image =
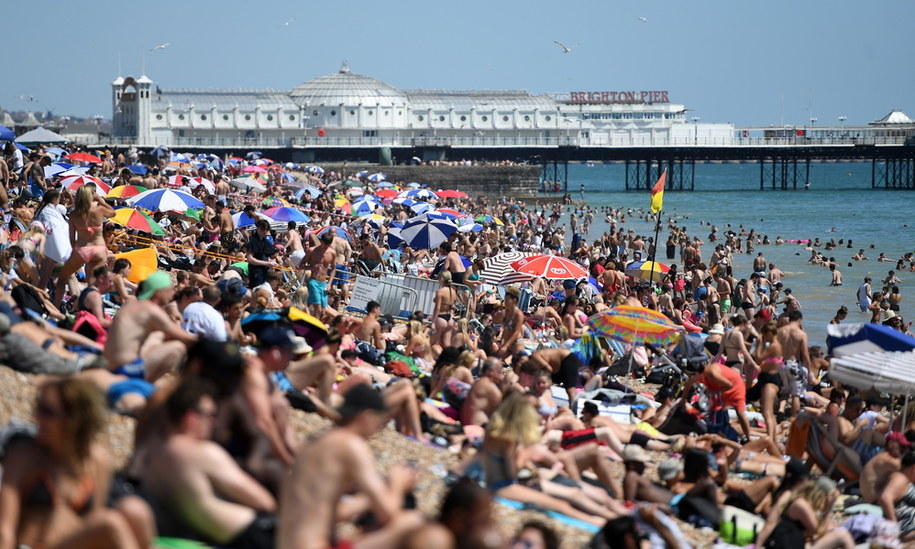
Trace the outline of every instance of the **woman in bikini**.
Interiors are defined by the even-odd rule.
[[[56,307],[60,308],[66,283],[69,278],[85,265],[86,283],[92,284],[92,272],[107,261],[108,253],[103,233],[103,220],[115,216],[115,210],[96,193],[94,185],[85,185],[77,190],[74,208],[70,215],[70,240],[73,247],[72,252],[58,275],[54,298]]]
[[[37,432],[34,438],[11,443],[4,461],[3,483],[0,487],[0,547],[25,546],[39,548],[150,547],[154,533],[151,510],[133,495],[123,498],[116,509],[105,508],[111,480],[110,459],[95,438],[105,427],[107,412],[101,393],[88,381],[75,378],[66,378],[45,384],[40,391],[35,408]],[[144,510],[139,513],[124,513],[128,508]],[[138,518],[145,511],[146,519]]]
[[[431,344],[439,349],[453,345],[452,341],[454,330],[454,324],[452,321],[452,312],[453,306],[457,298],[457,291],[451,286],[452,278],[452,273],[448,271],[443,271],[439,277],[441,288],[437,290],[434,298],[433,323],[433,332],[431,340]]]
[[[730,320],[735,326],[724,335],[719,354],[724,356],[724,364],[739,371],[747,384],[752,384],[754,378],[759,368],[757,364],[754,360],[747,346],[743,331],[739,327],[747,322],[741,315],[734,315]]]
[[[777,403],[778,395],[782,387],[780,371],[783,367],[784,363],[782,347],[776,336],[777,330],[777,323],[773,320],[764,325],[761,330],[761,338],[754,350],[754,357],[760,368],[760,372],[756,384],[748,392],[748,399],[753,400],[759,400],[766,425],[767,434],[772,440],[776,440],[776,428],[775,407]]]

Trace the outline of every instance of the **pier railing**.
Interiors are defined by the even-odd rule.
[[[426,136],[328,137],[311,136],[242,138],[232,137],[166,137],[154,143],[137,143],[136,138],[124,137],[103,137],[82,135],[71,137],[75,143],[88,146],[127,146],[131,145],[146,146],[164,145],[170,147],[243,149],[266,148],[377,148],[384,147],[399,148],[430,147],[453,148],[557,148],[566,147],[599,149],[612,148],[660,148],[745,147],[749,148],[768,147],[817,147],[821,146],[902,145],[906,143],[906,137],[884,137],[876,136],[854,137],[806,137],[802,136],[786,138],[704,136],[692,137],[645,136],[606,136],[591,138],[574,135],[547,137],[506,136],[430,137]]]

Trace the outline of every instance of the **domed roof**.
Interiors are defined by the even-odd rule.
[[[385,83],[370,77],[351,73],[345,61],[339,72],[334,74],[325,75],[303,83],[290,92],[290,96],[299,106],[338,106],[342,104],[346,106],[356,106],[360,104],[367,106],[384,106],[403,105],[407,103],[407,96],[399,90]]]
[[[870,123],[873,125],[882,125],[905,124],[912,124],[914,121],[903,112],[899,110],[894,110],[881,119]]]

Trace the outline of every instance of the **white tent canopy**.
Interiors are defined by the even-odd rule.
[[[854,354],[832,359],[828,374],[830,378],[843,384],[866,390],[872,389],[881,392],[899,395],[915,395],[915,352],[908,351],[904,352],[870,352]]]
[[[22,144],[34,144],[39,143],[48,144],[69,143],[68,139],[43,127],[39,127],[17,137],[15,141]]]

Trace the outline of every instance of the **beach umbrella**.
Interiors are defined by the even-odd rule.
[[[169,189],[152,189],[130,198],[126,201],[135,206],[150,211],[165,211],[184,212],[189,208],[205,208],[204,204],[199,200],[186,192]]]
[[[267,169],[260,166],[250,165],[252,166],[247,166],[242,169],[242,173],[267,173]]]
[[[366,177],[366,176],[368,173],[368,171],[362,170],[364,171],[357,172],[355,175],[355,177],[360,178],[360,179]]]
[[[388,229],[387,238],[387,243],[389,248],[394,249],[399,247],[403,244],[403,240],[401,237],[401,228],[393,227]]]
[[[633,278],[657,282],[659,282],[670,269],[669,266],[657,262],[647,261],[635,262],[626,267],[625,273]]]
[[[390,188],[396,186],[392,183],[387,181],[382,181],[377,184],[376,187],[381,188]]]
[[[167,185],[173,188],[178,188],[186,186],[189,182],[190,178],[186,176],[182,175],[173,175],[169,177]]]
[[[683,328],[673,323],[668,317],[657,311],[643,307],[624,305],[620,305],[593,315],[587,322],[596,335],[627,343],[645,342],[656,346],[664,346],[673,341]]]
[[[132,172],[137,175],[144,175],[148,173],[148,169],[143,165],[135,164],[125,166]]]
[[[415,182],[411,182],[406,184],[406,186],[411,189],[418,189],[422,187],[423,186],[419,183]]]
[[[830,362],[828,373],[829,378],[844,385],[851,386],[864,390],[910,395],[915,394],[915,352],[909,351],[878,351],[851,354],[840,357],[834,357]]]
[[[440,216],[450,220],[453,218],[444,214],[440,214],[435,209],[433,205],[423,202],[417,202],[409,206],[414,213],[419,214],[430,213],[434,212]]]
[[[170,152],[169,148],[163,145],[160,145],[153,149],[150,153],[153,156],[157,158],[162,158],[170,156]]]
[[[358,181],[354,180],[347,180],[342,183],[342,187],[348,188],[361,187],[362,183]]]
[[[305,184],[303,187],[294,193],[294,198],[298,200],[302,200],[303,196],[307,193],[311,199],[315,199],[323,194],[321,190],[309,184]]]
[[[125,227],[156,235],[164,235],[165,231],[161,227],[156,221],[146,214],[133,208],[119,208],[111,219],[111,221]]]
[[[482,225],[475,223],[467,223],[469,224],[462,225],[458,227],[458,231],[463,233],[476,232],[480,232],[484,230],[484,228]]]
[[[374,183],[378,183],[385,180],[386,179],[386,175],[382,173],[375,173],[368,176],[367,180]]]
[[[346,192],[346,196],[349,197],[360,197],[364,195],[365,194],[365,190],[361,188],[357,187],[356,188],[348,189]]]
[[[353,242],[353,236],[346,230],[336,226],[327,226],[320,228],[315,235],[319,237],[329,231],[333,231],[336,236],[347,240],[348,241]]]
[[[106,197],[111,198],[122,198],[124,199],[136,196],[148,190],[145,187],[137,185],[121,185],[111,189],[107,194]]]
[[[384,199],[393,198],[397,196],[398,192],[394,190],[388,189],[383,189],[374,193],[376,197],[382,198]]]
[[[233,214],[232,213],[232,217],[235,227],[240,229],[246,227],[255,225],[257,219],[261,219],[265,216],[259,212],[255,212],[256,218],[252,218],[247,215],[244,211],[240,211]]]
[[[109,186],[101,180],[95,177],[86,175],[73,175],[61,178],[59,183],[64,187],[72,191],[76,191],[78,188],[87,184],[91,184],[95,185],[96,193],[104,197],[111,190]]]
[[[287,170],[291,170],[295,169],[296,170],[300,169],[300,165],[294,162],[288,162],[284,164],[284,166]]]
[[[457,231],[457,227],[443,216],[424,214],[408,220],[400,231],[401,237],[407,244],[416,249],[433,249],[438,247]]]
[[[260,151],[251,151],[246,154],[245,157],[246,160],[255,160],[260,159],[263,155],[264,154]]]
[[[270,196],[266,197],[261,201],[262,205],[269,207],[280,206],[284,206],[288,207],[293,205],[287,201],[283,198],[279,196]]]
[[[438,197],[435,193],[427,189],[412,189],[401,192],[397,197],[414,199],[418,200],[422,200],[437,199]]]
[[[835,357],[840,357],[860,353],[886,351],[912,351],[915,347],[915,338],[888,326],[872,323],[857,323],[855,324],[831,324],[827,326],[827,337],[826,341],[829,352]],[[915,379],[915,372],[913,372],[912,378]]]
[[[376,228],[380,227],[386,220],[386,218],[382,216],[375,213],[372,213],[361,216],[356,220],[360,222],[365,222],[372,226]]]
[[[30,149],[24,145],[20,143],[15,143],[15,147],[21,151],[26,153],[30,153]]]
[[[201,177],[195,177],[190,179],[188,183],[189,188],[194,189],[198,187],[202,186],[206,189],[209,194],[215,194],[216,190],[216,187],[214,183],[208,179]]]
[[[511,252],[506,252],[484,259],[482,268],[480,274],[480,280],[485,283],[496,285],[502,285],[533,280],[534,276],[524,273],[519,273],[510,266],[514,262],[536,254],[524,252],[513,251]]]
[[[503,226],[504,224],[500,219],[493,216],[486,215],[477,216],[474,220],[479,223],[489,224],[494,223],[499,226]]]
[[[436,193],[440,198],[464,198],[469,196],[465,193],[460,191],[454,190],[441,190]]]
[[[266,187],[256,180],[252,178],[237,178],[229,181],[230,186],[245,192],[266,192]]]
[[[76,152],[63,157],[69,160],[74,161],[93,163],[102,163],[102,160],[98,156],[83,152]]]
[[[44,168],[45,178],[51,178],[59,175],[73,168],[73,165],[67,163],[57,162],[45,167]]]
[[[62,156],[67,154],[69,152],[59,147],[51,147],[46,149],[45,148],[45,153],[51,154],[55,156]],[[2,133],[2,130],[0,130],[0,133]]]
[[[275,221],[286,222],[292,221],[299,223],[308,223],[312,219],[302,212],[293,208],[285,206],[278,206],[265,210],[262,214]]]
[[[352,215],[359,216],[370,214],[379,208],[383,208],[383,203],[372,195],[364,195],[359,200],[352,202]]]
[[[461,218],[467,215],[454,209],[444,208],[439,208],[438,211],[453,218]]]
[[[518,272],[528,274],[537,277],[543,277],[548,279],[559,280],[579,279],[589,277],[588,272],[579,265],[571,260],[560,256],[546,255],[538,255],[520,259],[512,263],[511,267]]]
[[[15,141],[16,136],[14,131],[4,126],[0,125],[0,141]]]
[[[351,211],[352,207],[350,201],[343,197],[336,197],[334,201],[335,208],[346,211]]]

